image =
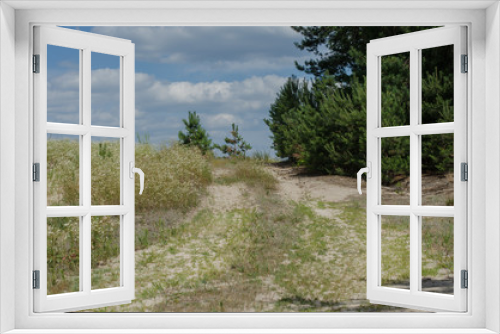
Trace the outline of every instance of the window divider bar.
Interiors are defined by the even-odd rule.
[[[444,123],[423,124],[419,124],[411,127],[414,134],[421,135],[428,135],[439,134],[454,133],[455,126],[454,122],[446,122]],[[420,114],[421,106],[420,100],[419,103],[419,114]],[[419,96],[419,100],[421,99]]]
[[[81,206],[49,206],[51,207],[47,207],[46,213],[48,218],[49,217],[78,217],[83,216],[89,213],[90,209],[89,207]]]
[[[414,206],[416,207],[412,207],[412,213],[415,214],[419,216],[428,217],[450,217],[450,218],[454,217],[455,213],[455,211],[454,207],[450,206],[449,207],[445,206]]]
[[[48,121],[46,130],[48,134],[53,133],[53,134],[74,135],[85,135],[89,133],[94,136],[104,137],[119,138],[123,138],[131,134],[130,133],[129,129],[113,127],[95,126],[89,126],[77,124],[70,124],[49,122]]]
[[[88,133],[90,129],[86,126],[77,124],[70,124],[60,123],[48,122],[46,127],[47,133],[70,135],[84,135]]]
[[[91,275],[92,271],[91,260],[91,228],[91,215],[87,214],[82,218],[83,222],[83,231],[82,236],[83,242],[82,249],[83,247],[83,252],[80,257],[82,264],[82,275],[79,277],[82,281],[83,288],[83,292],[90,293],[91,289]]]
[[[410,207],[415,207],[419,205],[419,196],[421,183],[419,169],[420,169],[419,136],[415,132],[419,125],[420,113],[420,67],[419,50],[413,47],[410,52],[410,128],[412,131],[410,134],[410,158]],[[418,282],[420,277],[419,270],[419,265],[421,258],[419,252],[419,241],[420,237],[418,231],[418,227],[419,217],[412,213],[410,216],[410,289],[411,293],[417,292],[419,286]]]
[[[378,205],[374,207],[373,208],[373,213],[374,213],[378,215],[396,215],[409,216],[411,213],[411,206],[407,205]]]
[[[123,138],[129,135],[130,135],[130,133],[129,129],[123,128],[112,127],[96,126],[91,126],[89,130],[92,135],[95,136],[103,137],[118,138]]]
[[[83,146],[82,159],[82,184],[83,182],[82,192],[83,206],[90,209],[91,203],[91,135],[89,131],[91,124],[91,51],[88,47],[82,50],[83,61],[82,62],[82,82],[81,89],[82,111],[82,124],[87,131],[82,137]],[[91,279],[92,268],[91,261],[92,236],[91,235],[92,228],[91,223],[91,215],[88,214],[83,217],[83,239],[83,251],[80,258],[82,265],[82,273],[80,278],[83,282],[83,291],[90,294],[92,284]]]
[[[398,205],[377,205],[373,207],[372,212],[377,215],[385,215],[408,216],[414,214],[418,216],[429,217],[448,217],[452,218],[455,214],[455,208],[451,206],[420,206]]]
[[[411,125],[409,126],[387,127],[382,127],[373,129],[373,135],[379,138],[394,137],[410,136],[412,133],[418,135],[426,135],[441,134],[454,133],[454,128],[455,126],[453,122],[448,122],[446,123],[424,124]]]
[[[124,215],[130,212],[132,210],[128,207],[123,205],[103,205],[101,206],[91,206],[90,208],[90,212],[92,216],[111,216]]]

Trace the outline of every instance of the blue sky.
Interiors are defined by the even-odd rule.
[[[142,135],[148,134],[152,143],[166,142],[177,139],[178,130],[183,130],[182,118],[187,118],[188,110],[197,111],[213,141],[220,144],[228,133],[233,122],[239,125],[240,133],[254,147],[254,151],[272,151],[270,133],[263,121],[268,115],[269,107],[286,78],[292,75],[303,77],[304,73],[296,70],[294,60],[302,62],[312,56],[296,48],[293,43],[300,41],[301,36],[288,27],[81,27],[75,29],[132,40],[136,48],[136,132]],[[49,103],[49,121],[73,122],[77,119],[78,73],[78,51],[51,46],[48,59]],[[118,102],[119,90],[118,57],[92,53],[92,114],[93,124],[111,126],[118,125]]]

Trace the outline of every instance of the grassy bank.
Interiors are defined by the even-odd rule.
[[[401,309],[369,304],[366,298],[366,215],[364,198],[354,197],[338,202],[330,202],[307,197],[292,201],[281,189],[280,180],[266,162],[268,157],[257,157],[250,159],[226,159],[203,156],[196,150],[175,145],[155,147],[149,144],[137,144],[136,163],[146,174],[146,185],[143,195],[136,195],[136,299],[130,304],[91,310],[95,312],[314,312],[402,311]],[[50,218],[48,222],[49,293],[78,291],[79,250],[78,243],[79,218]],[[92,217],[92,288],[116,287],[119,283],[119,220],[115,217]],[[453,277],[453,220],[442,218],[426,218],[423,222],[423,277],[445,281]],[[409,282],[409,228],[405,217],[383,217],[382,284],[404,286]],[[59,205],[76,202],[78,171],[78,143],[61,140],[49,140],[49,200]],[[111,203],[119,190],[119,182],[109,182],[118,176],[119,147],[117,143],[92,143],[93,179],[93,200],[97,203]]]

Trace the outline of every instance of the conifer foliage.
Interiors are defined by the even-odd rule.
[[[298,69],[315,76],[310,82],[290,77],[282,87],[269,110],[269,118],[264,120],[271,131],[276,155],[306,166],[312,171],[331,174],[354,176],[358,170],[366,165],[366,45],[370,40],[430,28],[416,27],[292,27],[303,36],[302,42],[295,44],[299,49],[311,52],[314,58],[302,64],[295,63]],[[453,122],[453,49],[448,47],[425,50],[422,57],[422,123]],[[382,57],[382,126],[396,126],[409,125],[410,90],[409,85],[409,54],[398,54]],[[447,173],[453,171],[453,136],[435,136],[422,139],[422,168],[424,173]],[[382,145],[382,157],[383,183],[389,184],[402,175],[409,175],[409,138],[401,137],[387,145]]]
[[[186,132],[179,131],[178,136],[180,144],[191,146],[195,146],[199,148],[203,154],[205,154],[213,149],[212,142],[206,130],[202,127],[200,118],[195,111],[188,111],[188,119],[182,119],[185,126]]]
[[[252,149],[252,146],[243,140],[242,136],[239,134],[239,130],[238,126],[233,123],[232,125],[232,129],[230,132],[230,137],[224,138],[225,144],[221,145],[215,144],[214,147],[220,150],[223,154],[227,154],[230,157],[241,157],[246,158],[246,152]]]

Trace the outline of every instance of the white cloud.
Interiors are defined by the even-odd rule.
[[[203,125],[218,144],[229,132],[232,123],[238,124],[242,133],[266,133],[267,128],[262,120],[267,117],[269,107],[286,78],[274,75],[248,78],[240,81],[184,82],[171,82],[157,79],[152,75],[138,72],[136,76],[136,132],[149,134],[153,142],[167,141],[177,137],[177,133],[184,128],[182,119],[187,117],[187,111],[197,111],[201,118]],[[104,125],[117,126],[119,119],[118,107],[119,103],[119,69],[99,69],[92,71],[92,120],[94,125]],[[71,110],[78,112],[78,85],[64,83],[70,74],[67,73],[49,78],[49,91],[55,108],[62,112],[56,115],[58,119],[52,121],[65,121],[66,114],[61,111]],[[268,143],[268,136],[259,135],[254,138],[257,142],[252,144],[259,148],[258,140]]]
[[[193,107],[205,107],[216,104],[225,104],[227,108],[231,107],[232,111],[231,113],[259,109],[274,99],[276,93],[286,80],[286,78],[273,75],[261,77],[253,77],[240,81],[227,82],[223,81],[201,82],[197,83],[187,82],[172,82],[157,80],[152,76],[142,74],[142,77],[136,83],[136,87],[137,95],[141,101],[150,105],[184,105]]]
[[[253,69],[271,69],[293,67],[293,60],[299,60],[305,55],[292,44],[303,37],[289,27],[276,26],[262,27],[188,27],[93,27],[92,32],[131,40],[136,46],[136,57],[138,61],[157,63],[180,64],[189,64],[190,67],[205,71],[215,70],[230,71],[239,71]]]
[[[209,115],[202,115],[202,121],[204,125],[208,128],[213,129],[230,129],[232,123],[241,123],[242,121],[240,118],[234,115],[225,113],[219,113],[221,114]]]

